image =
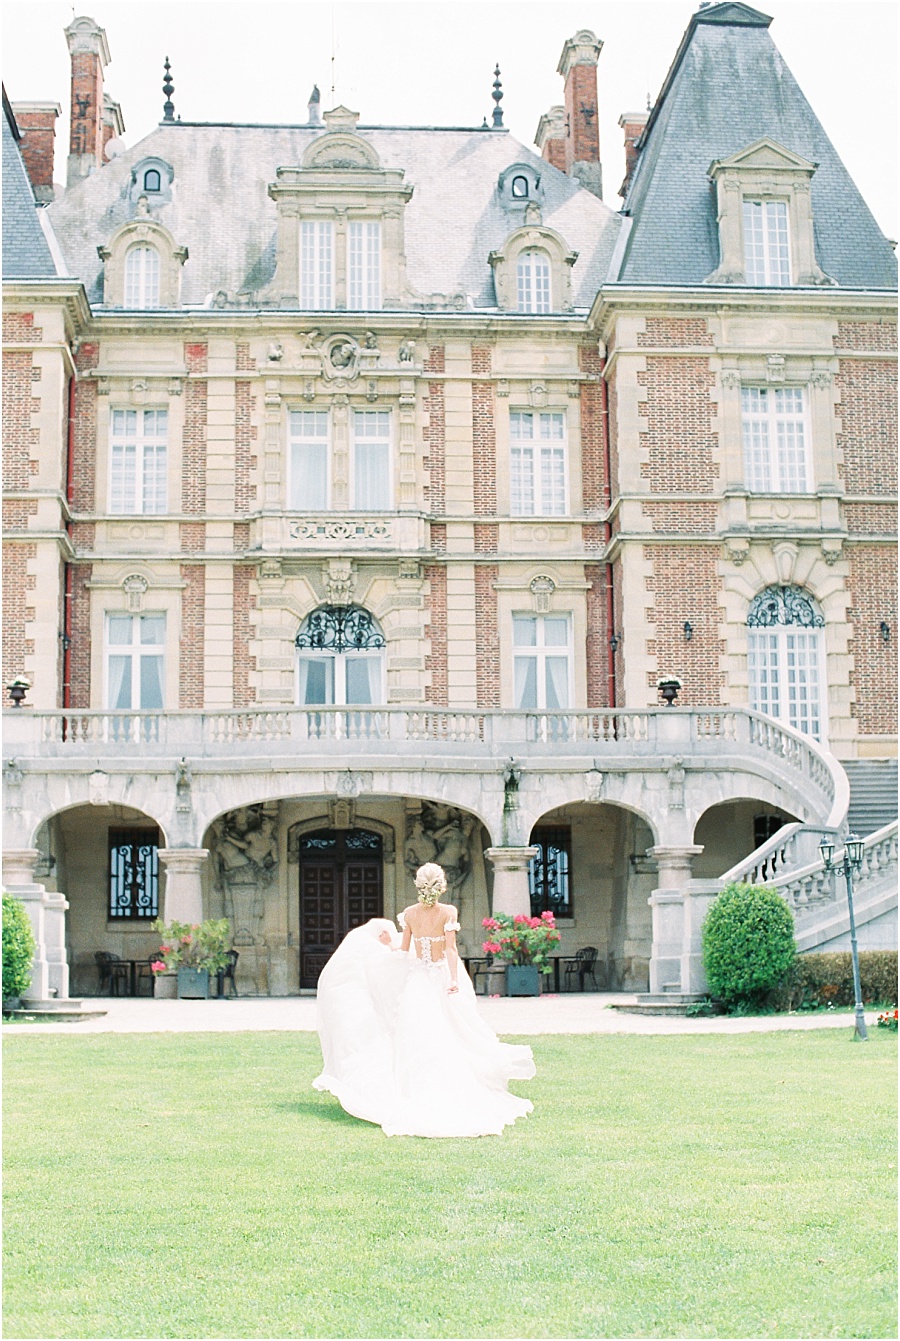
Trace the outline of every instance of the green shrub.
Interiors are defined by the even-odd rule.
[[[854,994],[851,955],[849,951],[807,954],[800,956],[772,995],[771,1002],[777,1010],[813,1009],[834,1006],[853,1006]],[[859,955],[862,1002],[896,1006],[898,1001],[898,951],[862,951]]]
[[[732,1010],[764,1006],[768,996],[790,970],[796,955],[793,918],[786,902],[775,892],[764,887],[736,883],[726,887],[711,906],[703,927],[703,960],[710,992]]]
[[[22,903],[4,892],[2,900],[2,997],[4,1002],[21,997],[30,985],[32,963],[36,946],[30,921]]]

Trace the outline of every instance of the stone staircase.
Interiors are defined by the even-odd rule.
[[[897,759],[881,760],[860,759],[845,762],[843,766],[850,782],[850,805],[847,820],[849,830],[865,838],[898,817],[898,763]]]

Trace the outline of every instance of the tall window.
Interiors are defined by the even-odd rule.
[[[745,273],[747,284],[759,286],[785,286],[791,284],[787,203],[779,201],[756,201],[744,199],[743,206]]]
[[[752,602],[748,615],[748,665],[751,708],[766,713],[815,738],[822,736],[822,661],[821,630],[825,621],[809,595],[797,586],[775,586],[762,591]]]
[[[107,617],[106,669],[107,673],[106,703],[109,711],[154,710],[163,708],[163,667],[165,632],[165,617],[161,615],[141,615],[111,614]]]
[[[533,412],[512,411],[510,417],[511,461],[511,512],[515,515],[564,515],[566,511],[566,461],[565,420],[562,412]]]
[[[530,845],[539,849],[529,866],[529,878],[532,916],[538,916],[545,911],[551,911],[558,917],[572,917],[570,876],[571,858],[571,829],[566,826],[538,827],[531,832]]]
[[[111,414],[110,473],[110,512],[129,514],[162,513],[167,512],[167,447],[168,413],[164,410],[115,410]]]
[[[300,224],[300,307],[306,309],[319,310],[332,309],[334,305],[333,258],[334,254],[333,233],[333,223],[326,221],[305,221]]]
[[[144,245],[131,247],[127,253],[125,263],[125,307],[133,309],[144,309],[155,308],[160,305],[160,255],[155,247]]]
[[[530,313],[549,313],[551,309],[550,271],[550,259],[547,253],[539,250],[529,250],[520,253],[517,265],[517,279],[518,311]]]
[[[328,505],[328,468],[329,448],[327,411],[300,410],[290,412],[290,508],[306,511],[325,509]]]
[[[352,310],[377,310],[381,308],[381,226],[379,222],[351,222],[348,227],[348,308]]]
[[[742,391],[742,417],[745,471],[748,487],[755,492],[796,493],[809,491],[811,484],[807,457],[805,400],[802,388],[775,389],[744,387]]]
[[[361,511],[389,511],[391,507],[391,455],[390,412],[378,410],[353,412],[353,509]]]
[[[369,612],[358,606],[327,606],[320,607],[307,616],[295,640],[298,651],[298,702],[302,705],[364,705],[382,703],[384,699],[384,637],[376,621]]]
[[[570,621],[567,615],[548,615],[544,616],[514,615],[513,621],[515,708],[526,711],[554,711],[568,708],[570,700]]]
[[[154,919],[159,916],[158,897],[158,865],[159,833],[157,829],[109,829],[109,897],[108,916],[110,920]]]

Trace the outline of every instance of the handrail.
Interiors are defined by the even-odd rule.
[[[804,866],[784,874],[766,883],[785,899],[795,912],[804,910],[813,904],[833,902],[839,897],[833,871],[826,871],[821,856]],[[862,866],[854,878],[854,893],[863,894],[867,886],[882,878],[884,873],[897,865],[898,837],[898,820],[893,820],[865,838],[863,846]],[[845,850],[841,848],[834,853],[833,864],[838,866],[843,860]]]

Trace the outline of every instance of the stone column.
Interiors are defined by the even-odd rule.
[[[32,1002],[69,999],[69,974],[65,945],[65,914],[69,906],[63,894],[49,891],[33,880],[34,867],[40,853],[33,849],[6,850],[3,854],[3,878],[5,891],[22,902],[31,922],[36,944],[31,982],[24,999]]]
[[[538,853],[537,847],[500,847],[487,849],[484,856],[494,864],[493,911],[513,915],[524,914],[530,916],[531,910],[530,889],[528,875],[528,864]]]
[[[682,991],[694,995],[707,993],[707,984],[702,955],[702,927],[710,906],[720,891],[720,882],[716,880],[692,880],[684,892],[684,931],[681,962]]]
[[[682,960],[686,932],[685,919],[686,889],[691,879],[691,864],[694,857],[702,852],[703,847],[696,845],[679,846],[654,846],[647,850],[647,855],[656,860],[658,867],[658,886],[648,899],[652,912],[652,944],[650,966],[650,992],[654,994],[666,991],[683,992],[691,991],[682,977]]]
[[[174,920],[193,925],[203,921],[202,872],[208,853],[207,849],[177,848],[159,849],[158,855],[165,868],[166,880],[164,911],[164,921],[169,922]]]

